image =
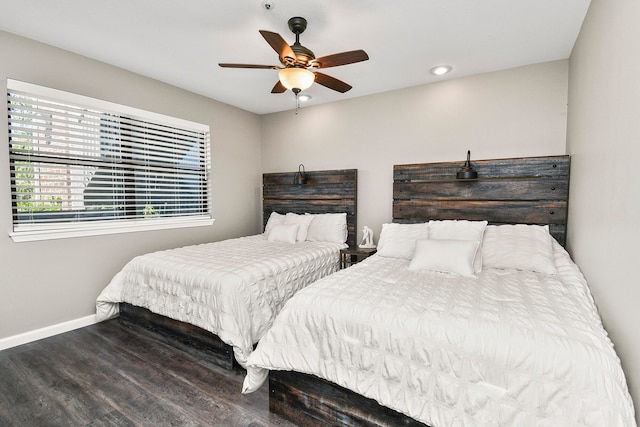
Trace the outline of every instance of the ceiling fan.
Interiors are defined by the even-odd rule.
[[[299,35],[306,30],[307,24],[306,19],[301,17],[293,17],[288,20],[289,29],[296,35],[295,43],[291,46],[277,33],[264,30],[259,31],[270,46],[278,53],[281,66],[228,63],[219,63],[220,67],[230,68],[275,69],[279,70],[279,80],[272,89],[270,93],[282,93],[289,89],[293,91],[296,95],[311,86],[314,81],[323,86],[341,93],[347,92],[352,86],[340,80],[315,70],[350,64],[370,59],[364,50],[356,50],[339,53],[316,58],[312,51],[299,43]]]

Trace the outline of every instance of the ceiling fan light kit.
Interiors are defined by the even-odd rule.
[[[300,44],[299,39],[300,34],[306,30],[307,22],[304,17],[293,17],[288,20],[289,29],[297,36],[293,45],[289,45],[279,34],[265,30],[259,31],[268,44],[277,52],[281,66],[231,63],[219,63],[219,67],[230,68],[261,69],[279,69],[279,78],[270,93],[282,93],[289,89],[297,95],[302,91],[308,89],[314,82],[341,93],[347,92],[352,86],[329,75],[316,71],[320,69],[350,64],[369,60],[367,53],[362,50],[349,51],[316,58],[311,50]]]
[[[278,72],[280,82],[281,82],[284,87],[296,93],[308,89],[313,83],[315,79],[315,74],[305,68],[284,68]]]

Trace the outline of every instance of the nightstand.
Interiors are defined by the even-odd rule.
[[[361,248],[357,246],[352,246],[340,250],[340,268],[343,269],[355,264],[359,262],[376,253],[377,248]]]

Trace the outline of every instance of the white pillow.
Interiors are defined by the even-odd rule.
[[[299,226],[295,224],[277,224],[272,227],[269,232],[267,237],[268,241],[277,242],[296,243],[296,238]]]
[[[416,241],[429,238],[429,223],[406,224],[394,223],[383,223],[378,245],[377,254],[384,257],[399,258],[410,260],[413,254]]]
[[[320,241],[340,243],[346,242],[347,238],[347,230],[346,213],[335,213],[333,214],[318,214],[310,215],[312,220],[309,226],[306,240],[311,241]]]
[[[298,225],[297,236],[296,238],[297,242],[302,242],[306,240],[307,235],[309,226],[313,218],[311,215],[300,215],[290,212],[286,214],[284,224],[288,225],[293,224]]]
[[[264,233],[268,236],[270,231],[275,225],[284,224],[285,220],[285,215],[280,214],[274,211],[270,214],[270,216],[265,226],[265,230]]]
[[[429,222],[429,239],[435,239],[458,240],[473,240],[478,242],[478,249],[475,256],[474,263],[474,272],[479,273],[482,268],[482,245],[483,237],[488,221],[450,220],[433,220]]]
[[[552,240],[548,226],[517,224],[511,225],[488,226],[484,234],[483,249],[483,267],[500,268],[510,268],[533,271],[550,274],[556,274],[557,272],[553,257]]]
[[[473,262],[480,242],[474,240],[456,240],[434,239],[416,241],[415,251],[409,266],[409,270],[426,270],[457,274],[457,275],[469,277],[475,277]]]

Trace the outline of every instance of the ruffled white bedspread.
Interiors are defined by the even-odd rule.
[[[130,261],[112,280],[99,296],[96,303],[98,320],[103,320],[116,316],[119,309],[118,302],[124,302],[146,308],[155,313],[195,325],[216,334],[226,343],[232,346],[237,361],[244,367],[254,344],[263,336],[286,301],[299,290],[311,283],[337,270],[339,266],[339,251],[345,244],[321,242],[304,242],[293,244],[268,241],[262,234],[246,237],[156,252],[139,256]]]
[[[462,278],[444,274],[407,270],[408,261],[373,256],[354,266],[323,279],[301,291],[288,302],[249,360],[244,392],[254,391],[266,377],[266,369],[291,370],[315,375],[350,389],[434,427],[448,426],[514,426],[521,427],[598,426],[635,426],[633,406],[619,360],[604,329],[583,276],[564,249],[554,241],[554,256],[559,274],[554,276],[517,270],[484,269],[478,278]]]

